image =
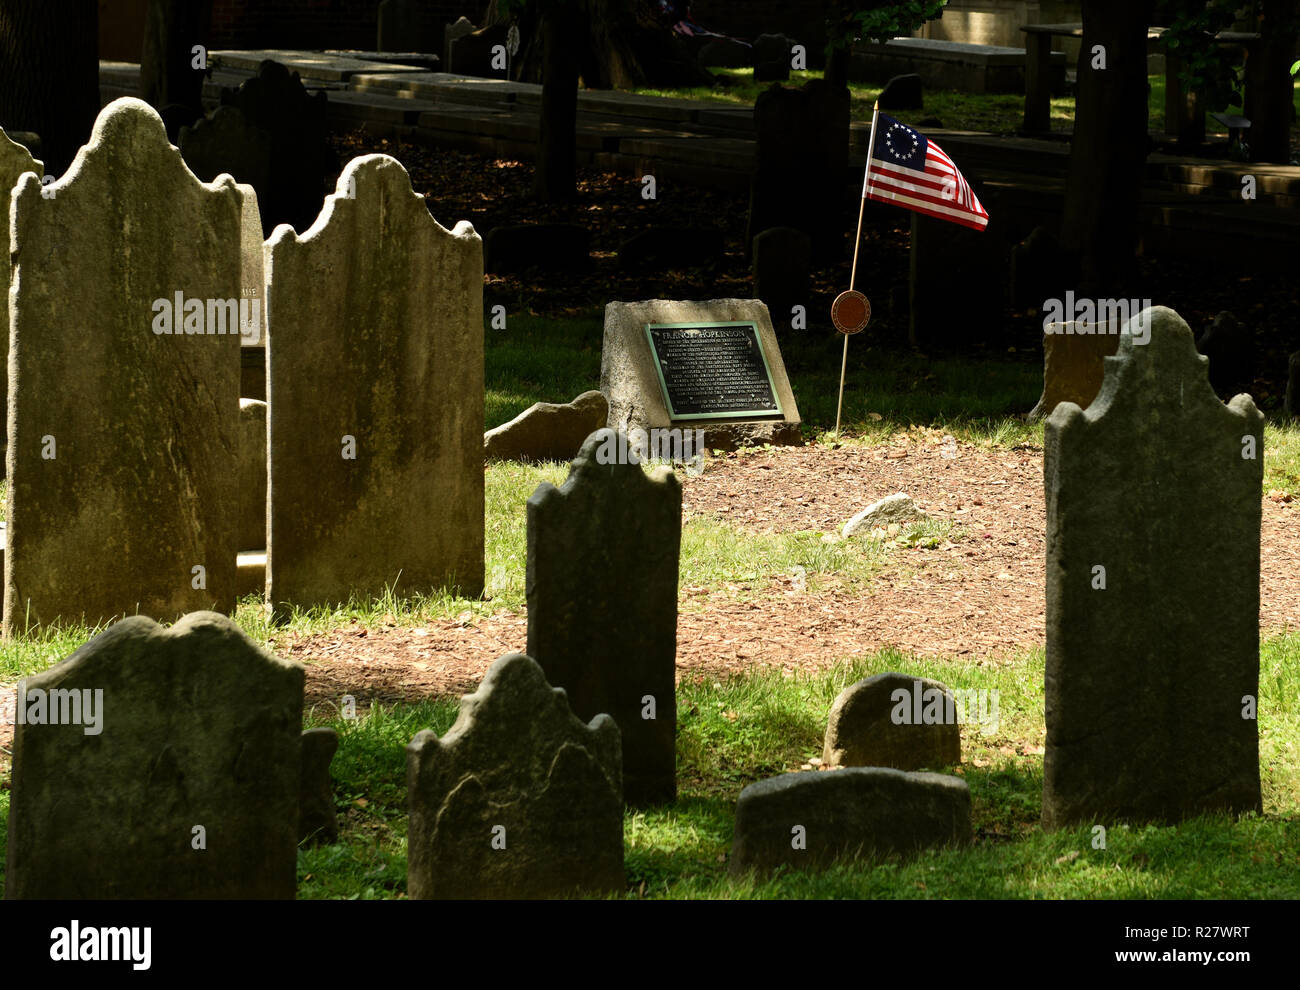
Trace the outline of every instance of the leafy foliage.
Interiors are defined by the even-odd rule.
[[[1207,111],[1220,111],[1242,102],[1234,49],[1215,42],[1215,33],[1231,28],[1237,17],[1240,0],[1210,0],[1203,4],[1188,4],[1179,0],[1158,0],[1153,11],[1157,22],[1170,25],[1162,38],[1169,54],[1183,60],[1179,75],[1185,90],[1200,93]],[[1258,3],[1250,3],[1246,8],[1253,12]]]
[[[841,2],[831,5],[827,15],[832,43],[843,45],[858,37],[881,40],[909,34],[927,21],[941,16],[947,0],[841,0]]]

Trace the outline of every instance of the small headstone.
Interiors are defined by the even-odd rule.
[[[880,109],[892,112],[898,110],[923,110],[923,97],[922,80],[919,74],[910,73],[892,77],[881,92],[877,101]]]
[[[43,189],[35,174],[22,177],[12,202],[14,255],[9,395],[8,516],[5,579],[6,632],[61,619],[91,624],[137,613],[168,621],[197,608],[234,608],[238,498],[236,460],[239,409],[240,193],[230,178],[208,185],[199,183],[167,140],[159,115],[140,100],[123,98],[102,109],[90,139],[61,181]]]
[[[861,532],[870,532],[873,528],[894,523],[901,524],[924,519],[928,517],[907,494],[899,492],[874,502],[858,513],[845,523],[842,532],[842,538],[847,539]]]
[[[738,800],[729,872],[736,877],[752,871],[761,876],[783,865],[793,869],[820,869],[843,860],[911,855],[923,849],[967,845],[972,841],[970,792],[966,783],[958,777],[929,773],[911,773],[879,767],[851,767],[834,771],[786,773],[745,787]]]
[[[1250,388],[1254,377],[1254,356],[1255,342],[1252,329],[1239,321],[1227,310],[1218,314],[1196,343],[1197,350],[1209,359],[1208,373],[1210,384],[1221,398],[1227,398],[1244,389]]]
[[[564,404],[536,403],[510,421],[484,434],[484,455],[487,460],[568,461],[575,457],[588,435],[605,426],[608,416],[608,402],[600,391],[591,390]]]
[[[754,50],[748,45],[732,39],[719,37],[710,41],[701,48],[697,56],[697,63],[704,67],[715,67],[738,68],[754,65]]]
[[[761,34],[754,39],[752,51],[755,65],[778,61],[783,61],[788,68],[793,56],[793,49],[797,42],[783,34]]]
[[[41,161],[34,159],[26,146],[10,139],[4,130],[0,128],[0,215],[6,218],[6,249],[0,253],[0,284],[9,287],[10,266],[9,253],[7,246],[7,220],[9,213],[11,191],[22,174],[29,172],[40,178],[44,176],[44,167]],[[9,343],[9,317],[7,301],[0,305],[0,360],[7,369]],[[0,401],[0,418],[7,418],[7,393]]]
[[[239,508],[237,546],[241,551],[266,548],[267,498],[267,404],[263,401],[240,398],[239,434],[237,451],[239,494]]]
[[[890,672],[862,679],[845,689],[833,702],[824,742],[823,766],[879,766],[904,770],[937,769],[960,763],[960,742],[959,711],[951,691],[941,682]]]
[[[332,783],[329,771],[330,764],[338,746],[338,733],[332,728],[314,728],[303,732],[301,738],[301,760],[300,767],[298,840],[312,845],[332,843],[337,840],[339,830]]]
[[[724,256],[724,241],[722,229],[714,227],[692,227],[662,226],[650,228],[631,237],[621,245],[618,251],[618,265],[624,271],[643,271],[648,275],[653,272],[665,270],[679,271],[683,269],[716,264],[722,261]]]
[[[620,775],[620,733],[612,718],[602,713],[586,725],[574,716],[562,690],[550,687],[541,668],[527,656],[512,653],[495,661],[476,692],[463,698],[458,720],[441,740],[429,729],[419,732],[407,747],[408,827],[408,894],[411,899],[549,898],[576,892],[613,893],[623,890],[623,805]]]
[[[670,801],[675,798],[675,675],[678,569],[681,526],[681,485],[670,468],[659,467],[649,474],[630,458],[618,464],[619,438],[613,430],[602,429],[589,436],[574,460],[567,481],[559,488],[544,482],[527,502],[527,647],[553,685],[565,689],[575,714],[586,719],[605,712],[618,723],[622,739],[623,791],[630,805]]]
[[[752,271],[754,295],[766,304],[772,316],[774,327],[782,331],[790,327],[793,305],[805,306],[805,316],[810,304],[811,242],[806,232],[792,227],[774,227],[761,232],[754,240],[752,248]]]
[[[132,616],[110,627],[59,664],[20,683],[19,702],[25,717],[15,727],[5,895],[8,899],[291,899],[295,897],[304,668],[264,652],[223,615],[196,611],[166,630],[144,616]],[[53,722],[55,705],[67,719]]]
[[[1101,389],[1105,359],[1115,354],[1119,346],[1119,328],[1107,323],[1090,324],[1072,321],[1051,324],[1044,330],[1044,388],[1038,404],[1028,415],[1029,420],[1036,421],[1047,416],[1062,402],[1071,402],[1083,408],[1088,407]]]
[[[1043,821],[1047,827],[1126,821],[1174,822],[1204,812],[1240,813],[1261,810],[1257,723],[1252,706],[1258,698],[1260,540],[1264,421],[1248,395],[1238,395],[1225,406],[1209,387],[1205,358],[1196,353],[1190,328],[1173,310],[1155,306],[1126,323],[1116,356],[1105,359],[1103,389],[1086,411],[1069,402],[1057,406],[1045,423],[1045,478],[1047,521],[1046,716]]]
[[[476,29],[473,23],[467,18],[461,15],[454,23],[445,25],[444,30],[442,52],[442,66],[448,67],[446,71],[450,71],[451,59],[451,47],[456,40],[473,33]]]
[[[268,310],[276,315],[268,335],[269,497],[267,596],[272,607],[347,602],[349,597],[427,592],[455,583],[468,596],[482,591],[484,570],[482,241],[467,221],[448,231],[431,216],[400,163],[382,154],[357,158],[344,169],[318,223],[306,238],[280,227],[267,244]]]
[[[484,242],[484,269],[490,273],[516,273],[530,270],[574,272],[585,271],[590,265],[590,230],[582,225],[562,223],[502,225],[489,231]]]
[[[607,303],[600,389],[609,400],[609,426],[624,432],[661,429],[704,430],[704,447],[732,448],[750,443],[801,444],[799,413],[765,304],[756,299],[719,299],[702,301],[658,300]],[[719,418],[693,418],[688,415],[672,418],[646,328],[651,325],[675,324],[684,330],[716,324],[752,324],[754,328],[728,329],[729,340],[719,340],[701,331],[697,341],[684,339],[679,342],[686,358],[674,364],[684,380],[719,383],[745,380],[744,388],[739,392],[714,390],[711,395],[722,395],[726,406],[737,400],[745,409],[757,393],[746,372],[767,366],[761,390],[770,387],[780,412]]]

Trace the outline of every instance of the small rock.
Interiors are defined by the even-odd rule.
[[[875,527],[896,523],[923,520],[929,517],[913,501],[907,494],[899,492],[873,503],[846,522],[842,531],[842,537],[846,539],[853,536],[860,530],[865,529],[869,531]]]

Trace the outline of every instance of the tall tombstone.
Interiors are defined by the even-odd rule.
[[[223,615],[196,611],[166,630],[144,616],[133,616],[110,627],[59,664],[20,683],[15,731],[5,890],[7,899],[158,899],[295,898],[304,667],[264,652]]]
[[[11,206],[15,272],[11,295],[5,632],[60,619],[94,624],[136,612],[166,621],[199,609],[231,610],[235,601],[237,478],[235,467],[239,407],[240,193],[229,176],[211,184],[199,183],[166,138],[161,119],[145,102],[123,97],[102,110],[89,140],[62,179],[44,188],[33,173],[21,177]]]
[[[622,735],[624,796],[631,805],[664,802],[675,799],[675,672],[678,570],[681,526],[681,486],[671,469],[662,466],[648,473],[628,453],[627,438],[605,428],[587,437],[562,487],[542,483],[527,503],[527,552],[526,575],[528,653],[540,664],[551,684],[566,690],[575,713],[584,720],[605,712],[615,719]]]
[[[413,899],[546,898],[581,891],[613,893],[623,889],[623,805],[620,787],[620,733],[610,716],[602,714],[585,724],[573,715],[563,691],[548,684],[539,665],[526,655],[510,654],[493,663],[476,692],[463,698],[458,720],[440,741],[431,730],[420,731],[407,747],[408,835],[408,894]]]
[[[483,588],[484,558],[482,241],[466,220],[446,230],[430,214],[399,161],[374,154],[350,162],[316,223],[301,236],[283,225],[267,243],[269,474],[267,596],[273,607],[346,602],[352,594],[381,596],[390,587],[400,594],[458,585],[465,595],[478,595]]]
[[[1116,356],[1106,358],[1102,390],[1086,411],[1069,402],[1058,405],[1045,423],[1045,482],[1047,511],[1046,738],[1043,817],[1045,827],[1125,821],[1173,822],[1204,812],[1261,810],[1256,706],[1258,696],[1260,535],[1264,421],[1248,394],[1221,403],[1208,383],[1205,358],[1197,354],[1189,326],[1169,308],[1154,306],[1125,324]]]
[[[5,249],[0,264],[0,285],[4,291],[4,297],[0,301],[0,358],[6,368],[9,343],[9,320],[7,296],[11,273],[7,237],[11,193],[21,176],[29,172],[39,177],[43,176],[43,163],[32,156],[26,146],[12,141],[0,128],[0,215],[4,222]],[[7,395],[0,398],[0,418],[7,417]]]

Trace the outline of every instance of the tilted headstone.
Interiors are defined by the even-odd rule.
[[[742,791],[737,804],[730,871],[734,877],[752,871],[761,876],[783,865],[793,869],[824,868],[842,860],[912,854],[923,849],[969,844],[972,838],[970,793],[967,784],[958,777],[931,773],[911,773],[879,767],[851,767],[833,771],[786,773],[748,786]]]
[[[571,402],[561,404],[538,402],[508,422],[484,434],[484,455],[487,460],[569,461],[576,455],[589,435],[605,426],[608,416],[608,404],[603,394],[595,389],[581,394]]]
[[[10,264],[7,237],[11,193],[22,174],[31,172],[40,179],[44,174],[42,162],[33,158],[26,146],[12,141],[0,128],[0,215],[4,221],[5,241],[3,257],[0,261],[0,281],[5,291],[5,297],[0,302],[0,358],[6,368],[9,343],[9,319],[7,297],[10,272]],[[0,399],[0,418],[7,418],[7,395]]]
[[[1264,421],[1248,394],[1223,404],[1207,383],[1206,359],[1196,353],[1190,329],[1173,310],[1155,306],[1126,323],[1117,355],[1106,359],[1102,391],[1086,411],[1071,403],[1059,404],[1045,423],[1045,482],[1047,515],[1045,751],[1043,821],[1047,827],[1116,821],[1175,821],[1207,811],[1245,812],[1261,808],[1256,711],[1258,697],[1260,540]]]
[[[455,22],[444,26],[441,67],[450,72],[451,60],[451,49],[454,42],[459,39],[474,32],[476,28],[474,24],[462,15]]]
[[[1087,409],[1101,389],[1105,359],[1115,354],[1119,345],[1119,327],[1109,323],[1090,323],[1070,321],[1050,324],[1044,329],[1044,380],[1043,391],[1038,403],[1028,416],[1031,421],[1038,421],[1048,416],[1060,403],[1069,402]]]
[[[563,691],[548,684],[540,667],[526,655],[511,654],[494,661],[476,692],[463,698],[458,719],[441,740],[429,729],[419,732],[407,747],[408,829],[408,895],[413,899],[544,898],[580,891],[613,893],[623,888],[623,803],[621,794],[619,729],[608,715],[599,715],[586,725],[573,715]]]
[[[14,749],[5,890],[7,899],[157,899],[294,898],[295,890],[304,667],[269,655],[252,642],[226,616],[196,611],[166,630],[144,616],[133,616],[110,627],[59,664],[21,683]]]
[[[267,244],[269,323],[268,363],[269,465],[268,600],[274,607],[344,602],[352,595],[427,592],[455,583],[468,596],[481,593],[484,577],[482,244],[472,226],[463,220],[450,232],[433,219],[399,161],[374,154],[353,160],[344,171],[318,222],[302,236],[282,225]]]
[[[231,179],[200,184],[167,141],[159,116],[140,100],[123,98],[102,110],[90,139],[61,180],[43,188],[35,175],[24,175],[13,200],[12,226],[16,274],[11,295],[11,332],[5,607],[5,632],[62,618],[92,624],[136,612],[166,621],[205,607],[227,612],[234,604],[238,492],[235,466],[239,405],[240,195]]]
[[[959,715],[963,721],[967,714],[965,705],[959,710],[952,692],[940,682],[887,671],[861,680],[843,690],[833,703],[824,742],[823,764],[829,766],[878,766],[902,770],[937,769],[961,762]]]
[[[649,474],[629,456],[620,458],[616,431],[602,429],[590,435],[573,461],[569,477],[560,488],[544,482],[527,502],[527,553],[526,576],[528,653],[540,664],[551,684],[564,689],[578,718],[590,719],[604,712],[614,717],[622,737],[624,795],[631,805],[667,801],[675,798],[675,674],[678,570],[681,526],[681,486],[671,469],[661,466]]]

